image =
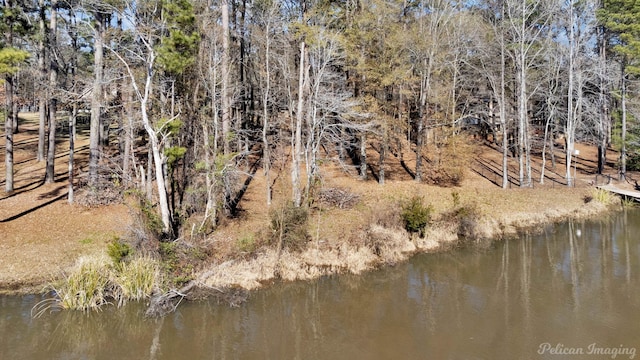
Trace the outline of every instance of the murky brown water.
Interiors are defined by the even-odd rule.
[[[635,211],[598,222],[564,224],[547,228],[543,234],[500,243],[486,251],[466,250],[443,254],[419,256],[407,263],[361,276],[340,276],[309,283],[280,284],[253,294],[247,303],[236,309],[205,302],[182,304],[177,312],[159,320],[144,319],[142,305],[130,305],[122,309],[108,308],[99,313],[55,312],[33,320],[29,312],[39,297],[0,297],[0,359],[568,359],[619,359],[640,358],[640,212]]]

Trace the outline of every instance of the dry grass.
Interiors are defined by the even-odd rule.
[[[120,306],[131,300],[135,301],[149,298],[154,290],[158,288],[160,276],[159,263],[155,260],[143,257],[135,258],[128,262],[123,262],[116,265],[106,254],[81,257],[70,273],[56,285],[51,285],[55,298],[45,300],[34,307],[33,313],[37,316],[52,308],[86,311],[93,310],[99,310],[102,306],[114,303]]]
[[[265,205],[265,181],[262,171],[257,172],[240,203],[239,217],[225,222],[211,236],[198,235],[207,252],[206,266],[194,276],[201,284],[223,288],[236,286],[252,289],[278,278],[287,280],[311,278],[341,272],[359,273],[378,266],[403,261],[416,252],[436,251],[456,245],[460,240],[460,223],[444,217],[461,205],[473,204],[481,216],[473,218],[471,236],[475,239],[497,239],[515,234],[520,229],[577,217],[588,217],[608,209],[598,201],[584,202],[591,190],[585,185],[592,179],[595,151],[585,146],[578,146],[582,155],[578,164],[579,188],[570,189],[545,185],[545,188],[504,190],[472,172],[466,172],[459,186],[446,188],[415,183],[406,168],[415,169],[415,156],[405,143],[397,156],[388,155],[386,165],[386,184],[382,186],[376,183],[371,172],[368,181],[359,181],[356,172],[325,160],[321,170],[323,180],[317,193],[324,194],[322,189],[340,189],[340,193],[316,203],[308,218],[308,240],[305,249],[297,253],[283,251],[279,256],[275,249],[263,246],[270,231],[269,207]],[[132,221],[125,206],[115,206],[86,209],[66,205],[62,199],[17,219],[0,224],[1,242],[4,256],[0,266],[0,289],[15,288],[26,283],[41,283],[54,273],[73,273],[68,269],[82,255],[101,253],[110,239],[122,233]],[[0,199],[0,214],[5,219],[64,194],[66,185],[64,181],[67,157],[61,156],[57,161],[59,182],[51,185],[38,185],[43,173],[43,164],[35,161],[32,141],[35,127],[31,126],[31,131],[16,135],[17,187],[25,187],[23,192]],[[423,238],[409,235],[403,228],[400,214],[402,202],[414,196],[422,197],[426,204],[433,206],[433,220],[429,223]],[[274,189],[274,204],[286,202],[290,197],[290,177],[285,152],[272,169],[272,179],[277,179]],[[473,154],[489,162],[499,162],[500,152],[487,146],[469,145]],[[368,156],[373,173],[377,172],[377,151],[370,147]],[[86,165],[86,151],[75,154],[82,167]],[[562,166],[559,162],[557,170],[547,169],[549,174],[557,176]],[[59,154],[63,155],[66,144],[61,140]],[[451,198],[454,190],[458,195],[458,204]],[[86,139],[82,137],[77,146],[86,145]],[[190,226],[184,235],[187,239],[192,231]],[[513,172],[514,162],[512,158],[509,162]],[[147,281],[143,277],[131,282]],[[22,128],[29,131],[28,124]]]
[[[345,174],[342,168],[328,164],[322,168],[325,188],[338,188],[355,196],[360,200],[348,208],[321,205],[309,214],[308,230],[311,237],[305,250],[299,253],[284,251],[279,256],[276,250],[269,247],[258,249],[249,257],[233,257],[243,234],[260,234],[260,229],[269,228],[268,209],[264,205],[263,189],[265,184],[260,172],[256,175],[242,203],[246,216],[216,231],[209,239],[211,245],[217,249],[227,249],[223,254],[220,250],[211,264],[197,276],[197,281],[205,287],[226,288],[240,287],[251,290],[275,280],[305,280],[338,273],[359,273],[384,265],[404,261],[417,252],[432,252],[468,244],[484,246],[494,240],[515,235],[520,231],[572,218],[587,218],[606,211],[607,207],[595,201],[585,205],[584,199],[591,191],[590,187],[567,188],[501,189],[473,173],[467,174],[460,187],[446,188],[402,180],[388,180],[383,187],[372,180],[360,181],[354,175]],[[433,216],[422,238],[403,229],[401,214],[403,202],[415,196],[423,197],[425,205],[433,206]],[[282,190],[276,195],[281,201],[290,195]]]
[[[153,291],[161,284],[160,266],[158,261],[147,257],[137,257],[128,262],[121,263],[115,274],[115,283],[118,288],[118,295],[119,305],[123,304],[127,301],[137,301],[148,298],[152,295]]]

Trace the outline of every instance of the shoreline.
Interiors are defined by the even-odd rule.
[[[260,288],[275,281],[309,281],[324,276],[346,273],[357,274],[406,261],[417,254],[446,252],[462,246],[489,246],[495,242],[516,236],[524,231],[530,231],[563,221],[592,219],[601,215],[618,211],[611,205],[606,205],[593,200],[578,207],[552,208],[542,213],[520,212],[512,215],[507,219],[495,219],[484,217],[476,219],[477,223],[471,236],[462,239],[459,233],[459,223],[442,218],[443,214],[429,226],[423,238],[407,233],[405,229],[389,228],[376,224],[371,224],[366,228],[360,230],[360,236],[367,236],[369,241],[353,244],[347,241],[342,242],[335,246],[323,246],[312,241],[306,249],[298,254],[283,250],[280,256],[274,248],[259,253],[249,259],[233,259],[210,266],[198,275],[194,281],[196,287],[213,290],[238,288],[249,291]]]
[[[573,201],[567,201],[556,207],[548,207],[543,211],[539,211],[540,207],[546,207],[545,202],[527,207],[528,211],[508,211],[508,216],[502,215],[493,218],[487,210],[487,203],[483,206],[473,202],[464,202],[460,207],[482,208],[472,220],[473,224],[461,234],[459,219],[451,217],[452,205],[446,200],[438,202],[431,222],[422,238],[403,229],[389,226],[375,214],[376,209],[397,207],[398,200],[394,198],[381,199],[371,198],[363,199],[364,205],[354,210],[326,209],[322,216],[324,222],[331,223],[351,212],[357,214],[359,222],[346,234],[327,227],[328,232],[317,232],[302,252],[281,251],[271,248],[262,249],[248,256],[232,258],[203,266],[179,292],[187,298],[198,298],[198,294],[212,294],[239,291],[251,291],[279,281],[309,281],[320,277],[345,273],[358,274],[405,261],[418,254],[450,251],[460,246],[488,246],[493,243],[514,236],[521,232],[568,220],[590,219],[616,210],[613,206],[600,203],[595,200],[585,203],[583,199],[591,188],[554,190],[556,196],[562,194]],[[0,296],[19,296],[45,293],[52,280],[33,278],[1,284]],[[521,191],[510,191],[503,195],[500,203],[490,204],[499,208],[523,197]],[[526,190],[535,197],[547,190]],[[162,301],[172,300],[165,295],[159,295]],[[451,189],[442,189],[442,193],[451,192]],[[489,193],[490,197],[503,190]],[[221,232],[218,239],[228,234]],[[431,193],[433,199],[439,198]]]

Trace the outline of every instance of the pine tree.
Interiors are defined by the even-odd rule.
[[[621,76],[621,87],[620,91],[621,101],[621,120],[622,124],[620,158],[620,173],[621,177],[625,177],[627,156],[627,90],[628,82],[630,77],[640,75],[640,9],[635,1],[627,0],[604,0],[602,4],[602,8],[597,11],[597,17],[600,22],[608,33],[608,42],[610,47],[614,54],[618,57],[622,67]]]
[[[14,1],[5,1],[0,11],[0,28],[5,35],[0,41],[0,75],[5,75],[3,80],[6,92],[5,131],[6,157],[5,155],[6,173],[5,192],[11,192],[14,190],[13,171],[13,134],[17,127],[17,115],[14,110],[13,98],[15,90],[14,85],[14,75],[18,70],[18,66],[28,58],[29,54],[14,47],[14,35],[26,32],[29,26],[23,13]]]

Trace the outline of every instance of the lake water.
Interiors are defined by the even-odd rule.
[[[252,293],[248,301],[237,308],[206,302],[182,303],[176,312],[161,319],[145,319],[143,304],[131,304],[119,309],[113,307],[87,314],[67,311],[48,313],[38,318],[31,318],[31,308],[42,299],[38,296],[0,297],[0,359],[612,359],[640,358],[640,311],[640,211],[630,211],[593,222],[576,222],[546,227],[542,233],[496,243],[489,250],[465,249],[443,254],[420,255],[403,264],[358,276],[347,275],[324,278],[317,281],[280,284]]]

